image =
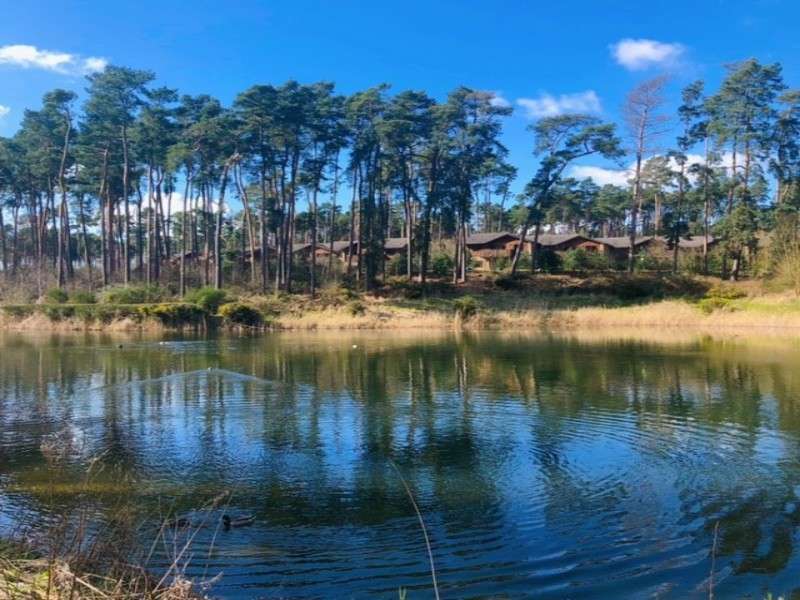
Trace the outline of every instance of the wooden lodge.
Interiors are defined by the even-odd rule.
[[[491,270],[499,259],[510,259],[513,255],[515,248],[519,241],[519,236],[509,232],[505,231],[504,232],[482,233],[475,233],[467,236],[466,245],[471,254],[472,259],[478,263],[478,268],[484,270]]]

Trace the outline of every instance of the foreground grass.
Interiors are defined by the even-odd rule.
[[[0,328],[28,330],[136,330],[228,328],[242,330],[287,329],[435,329],[462,328],[483,329],[631,327],[695,327],[703,329],[753,327],[800,328],[800,298],[790,293],[766,293],[754,282],[733,285],[709,279],[677,277],[606,275],[588,277],[540,276],[513,280],[478,278],[458,287],[444,282],[433,282],[426,286],[397,279],[369,294],[361,294],[336,285],[324,287],[314,299],[302,294],[256,295],[243,290],[224,292],[205,289],[195,291],[182,301],[155,288],[130,288],[111,290],[98,302],[71,302],[66,296],[33,304],[0,304]],[[75,298],[86,299],[87,293],[74,293]]]

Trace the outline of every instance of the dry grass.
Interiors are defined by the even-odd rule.
[[[261,312],[267,328],[279,330],[327,330],[428,329],[432,330],[469,329],[511,330],[541,328],[564,329],[616,327],[636,328],[653,327],[707,330],[747,328],[779,328],[789,330],[800,328],[800,299],[793,292],[767,293],[758,281],[721,285],[718,280],[698,278],[626,278],[616,275],[599,275],[589,278],[562,276],[543,276],[519,281],[510,289],[498,287],[492,280],[477,278],[460,287],[436,281],[426,291],[407,282],[384,288],[374,295],[359,295],[336,285],[325,286],[314,300],[305,295],[283,295],[275,296],[241,295],[239,301]],[[0,328],[11,330],[70,331],[128,331],[160,333],[168,328],[153,318],[135,319],[119,318],[108,323],[88,322],[74,317],[53,321],[39,311],[30,316],[15,318],[0,311]],[[705,291],[721,288],[730,288],[736,295],[698,305]],[[457,308],[466,295],[473,297],[477,308],[474,315],[462,316]]]

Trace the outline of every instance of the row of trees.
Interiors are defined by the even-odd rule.
[[[613,125],[587,115],[570,114],[544,118],[531,126],[539,168],[518,196],[510,192],[517,174],[501,141],[502,119],[512,112],[490,93],[459,87],[440,103],[423,92],[406,91],[391,95],[384,85],[343,97],[328,83],[253,86],[239,94],[229,108],[210,96],[181,96],[173,89],[153,86],[153,73],[112,66],[88,77],[87,97],[79,112],[75,93],[58,89],[45,95],[41,109],[27,111],[16,135],[0,139],[0,266],[6,280],[35,275],[39,291],[52,279],[60,287],[79,277],[90,285],[174,280],[182,293],[195,283],[222,287],[229,279],[260,290],[289,290],[301,278],[314,294],[319,277],[338,273],[332,258],[299,274],[293,244],[310,241],[326,246],[345,238],[353,249],[343,269],[368,290],[384,271],[384,239],[394,236],[408,238],[404,272],[426,280],[433,237],[451,239],[455,281],[465,280],[469,259],[465,241],[469,231],[513,228],[535,240],[544,227],[555,226],[593,235],[665,234],[673,242],[686,234],[721,237],[732,275],[739,272],[743,252],[754,243],[757,229],[775,226],[777,246],[796,247],[800,145],[800,93],[786,90],[779,67],[750,60],[731,66],[718,92],[707,96],[701,81],[684,88],[676,120],[664,112],[665,77],[646,81],[631,92],[624,107],[625,137]],[[632,165],[629,186],[601,186],[567,177],[571,166],[590,155]],[[518,270],[522,243],[510,267]],[[674,128],[679,131],[674,143],[666,138]]]

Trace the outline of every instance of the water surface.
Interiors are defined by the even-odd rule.
[[[230,504],[201,514],[215,525],[198,531],[187,573],[206,580],[222,572],[211,592],[226,598],[395,598],[402,587],[410,598],[431,598],[429,563],[416,515],[392,461],[407,480],[428,526],[443,598],[707,598],[714,530],[718,527],[714,577],[716,598],[760,597],[765,589],[788,594],[797,584],[800,499],[800,346],[792,341],[718,341],[687,337],[666,343],[546,335],[345,333],[287,333],[248,338],[127,338],[75,335],[51,336],[0,334],[0,533],[89,506],[96,524],[113,518],[127,504],[154,522],[168,511],[190,514],[223,491],[231,491]],[[254,526],[227,532],[215,529],[222,512],[256,515]],[[169,549],[158,548],[151,565],[156,570],[166,564]],[[149,529],[140,527],[132,537],[147,545]]]

